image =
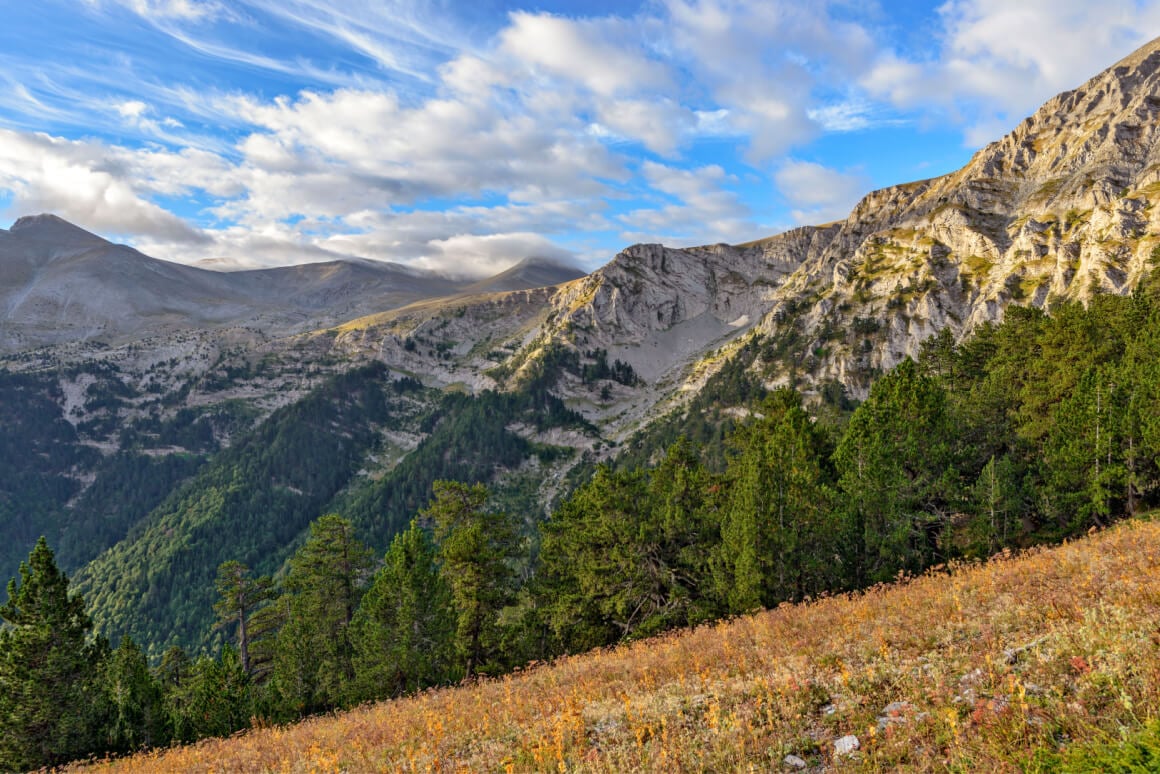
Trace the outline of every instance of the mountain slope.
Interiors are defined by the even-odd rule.
[[[102,771],[325,769],[358,771],[433,769],[599,772],[821,768],[858,771],[1108,771],[1118,746],[1160,713],[1160,645],[1153,631],[1160,611],[1160,523],[1134,521],[1061,547],[938,572],[895,586],[876,587],[865,594],[824,599],[554,662],[497,680],[430,692],[296,724],[100,764]],[[1109,758],[1083,754],[1094,746],[1114,748]],[[841,740],[856,753],[840,754]]]
[[[46,418],[42,437],[34,423],[14,424],[20,440],[0,450],[11,460],[51,452],[44,472],[22,470],[14,488],[0,480],[0,509],[15,524],[24,500],[35,500],[34,516],[10,534],[31,536],[49,518],[49,534],[69,535],[70,520],[106,489],[123,489],[145,470],[183,481],[203,457],[262,436],[262,423],[344,371],[375,362],[384,382],[404,377],[425,387],[414,411],[434,416],[460,392],[488,396],[464,405],[462,417],[490,412],[478,445],[457,460],[454,444],[472,431],[387,427],[364,441],[325,497],[305,498],[283,488],[298,526],[332,503],[349,509],[384,542],[427,492],[391,477],[435,458],[440,470],[475,472],[499,445],[514,455],[495,467],[493,479],[522,475],[521,494],[530,520],[568,486],[568,473],[616,456],[628,444],[636,460],[647,460],[686,427],[676,420],[653,438],[638,434],[688,410],[711,437],[704,413],[723,423],[746,415],[762,386],[791,383],[839,405],[842,387],[862,398],[875,378],[943,329],[960,338],[1019,303],[1043,307],[1101,292],[1126,293],[1151,271],[1160,253],[1160,166],[1156,114],[1160,107],[1160,42],[1152,43],[1077,89],[1057,97],[955,174],[880,190],[865,197],[845,221],[793,230],[755,243],[675,249],[658,245],[631,246],[586,278],[536,261],[479,284],[456,284],[392,267],[351,262],[225,274],[157,262],[50,217],[24,219],[0,235],[0,297],[8,310],[0,335],[27,339],[36,335],[72,337],[124,335],[107,345],[56,347],[2,361],[30,379],[0,380],[0,391]],[[77,558],[131,537],[118,550],[148,556],[140,534],[163,524],[180,541],[193,529],[152,489],[100,529]],[[585,419],[538,427],[526,414],[550,405],[549,393]],[[225,472],[207,467],[188,495],[211,497]],[[113,589],[99,599],[103,616],[123,604]],[[337,493],[366,464],[365,488]],[[128,522],[151,514],[160,519],[127,536]],[[136,462],[117,473],[116,453],[132,453]],[[177,465],[144,464],[179,455],[195,457]],[[111,302],[74,317],[73,312],[103,297]],[[557,284],[532,289],[502,290],[544,280]],[[491,388],[513,392],[509,403],[485,392]],[[151,579],[141,576],[129,583],[138,593]],[[322,449],[328,428],[313,428]],[[225,521],[240,524],[240,505]],[[308,421],[288,411],[291,426]]]

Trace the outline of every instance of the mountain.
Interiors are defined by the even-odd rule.
[[[176,331],[240,326],[280,333],[300,331],[425,299],[446,296],[478,288],[512,290],[538,286],[580,274],[576,269],[541,261],[524,262],[491,279],[472,283],[385,262],[352,259],[257,270],[219,271],[156,260],[124,245],[116,245],[50,214],[20,218],[9,230],[0,232],[0,351],[13,351],[68,342],[94,340],[115,343]]]
[[[1078,88],[1054,97],[1008,135],[978,151],[966,167],[948,176],[880,190],[867,196],[825,242],[797,253],[802,267],[777,293],[776,303],[758,330],[775,337],[794,324],[807,340],[806,347],[826,350],[807,366],[815,374],[864,387],[867,374],[891,367],[906,355],[915,355],[922,340],[945,327],[959,337],[986,321],[998,320],[1009,303],[1047,308],[1066,300],[1086,301],[1097,293],[1126,293],[1159,262],[1160,211],[1154,206],[1160,196],[1160,43],[1152,42]],[[876,321],[876,330],[866,334],[867,320]]]
[[[1096,292],[1129,292],[1160,260],[1160,145],[1160,43],[1155,40],[1075,90],[1056,96],[1009,134],[979,151],[965,168],[943,177],[890,187],[868,194],[843,222],[797,229],[743,247],[717,246],[680,250],[644,245],[629,248],[579,286],[560,293],[552,304],[558,314],[543,336],[581,346],[597,343],[627,360],[641,375],[667,381],[670,389],[695,390],[724,358],[707,352],[750,330],[780,344],[783,357],[764,363],[757,376],[770,385],[804,377],[815,385],[834,378],[863,396],[872,376],[917,353],[922,340],[947,327],[959,338],[986,321],[997,321],[1010,303],[1046,308],[1065,300],[1087,300]]]
[[[204,601],[174,586],[205,576],[227,547],[214,530],[279,529],[280,548],[249,540],[244,547],[263,571],[274,572],[315,510],[351,513],[380,548],[426,499],[435,475],[486,482],[529,522],[541,519],[584,472],[629,450],[644,461],[694,423],[719,442],[720,425],[747,415],[763,388],[793,383],[815,404],[867,396],[872,381],[942,332],[958,341],[1019,305],[1051,310],[1068,301],[1092,302],[1099,293],[1125,294],[1145,280],[1160,259],[1159,41],[1152,43],[1075,90],[1059,95],[956,173],[872,192],[843,221],[791,230],[756,242],[692,247],[631,245],[590,275],[536,259],[482,282],[454,281],[386,264],[349,261],[256,271],[217,272],[157,261],[48,216],[22,219],[0,235],[0,348],[0,409],[12,406],[0,455],[19,474],[0,482],[0,576],[11,573],[37,533],[62,546],[61,563],[99,596],[98,618],[107,633],[152,605],[135,631],[162,639],[186,637],[204,623]],[[340,383],[384,401],[383,413],[354,411]],[[309,448],[325,487],[294,465]],[[144,566],[152,555],[183,571],[161,578]],[[257,481],[239,470],[291,470]],[[166,624],[171,602],[181,606],[182,622]]]
[[[583,276],[583,272],[571,266],[546,258],[531,257],[524,260],[497,275],[472,284],[462,289],[462,293],[470,295],[484,293],[512,291],[560,285]]]

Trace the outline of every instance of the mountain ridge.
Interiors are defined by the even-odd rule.
[[[573,278],[580,272],[562,264],[542,260],[518,264],[496,276],[476,281],[457,280],[393,263],[356,259],[227,272],[155,259],[125,245],[117,245],[52,214],[19,217],[10,230],[0,230],[0,350],[11,351],[95,339],[114,343],[187,329],[245,325],[273,333],[301,331],[422,300],[488,289],[516,290]]]

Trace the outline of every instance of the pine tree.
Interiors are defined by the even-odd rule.
[[[647,510],[646,479],[640,471],[614,471],[602,464],[588,482],[575,491],[542,527],[543,538],[540,556],[539,593],[548,612],[550,626],[566,651],[577,652],[604,645],[629,636],[640,622],[640,558],[634,537]]]
[[[510,515],[487,509],[488,491],[483,484],[469,485],[439,480],[434,486],[435,497],[420,517],[434,523],[442,574],[451,592],[457,614],[456,645],[462,660],[465,679],[487,666],[498,633],[496,623],[499,612],[510,599],[513,576],[512,564],[518,553],[518,533]]]
[[[697,623],[711,618],[720,613],[713,600],[709,565],[713,546],[719,542],[720,526],[714,494],[718,483],[701,462],[698,447],[682,436],[667,448],[664,458],[648,477],[645,518],[647,522],[637,534],[642,540],[654,544],[643,547],[645,592],[650,601],[641,607],[646,613],[644,622],[633,632],[633,636],[643,636],[670,627]]]
[[[872,386],[868,399],[854,413],[834,455],[845,506],[845,513],[855,538],[856,585],[890,580],[899,571],[918,571],[934,561],[944,531],[949,525],[949,515],[956,492],[952,491],[957,473],[953,465],[954,434],[944,392],[934,379],[920,374],[915,363],[908,358]]]
[[[256,633],[260,637],[273,633],[268,628],[254,633],[251,621],[275,596],[272,579],[267,576],[252,578],[248,567],[239,562],[230,560],[221,564],[218,569],[216,584],[219,600],[214,606],[218,627],[236,626],[237,647],[242,667],[247,674],[254,674],[250,651]]]
[[[191,664],[179,685],[170,687],[167,697],[175,736],[180,741],[188,742],[211,736],[225,736],[247,727],[254,712],[250,678],[243,669],[237,651],[230,646],[225,646],[218,658],[204,655]]]
[[[984,556],[1015,544],[1020,535],[1020,522],[1023,510],[1023,495],[1018,469],[1010,456],[1005,455],[1000,458],[991,457],[968,494],[973,516],[969,529],[970,549],[973,553]]]
[[[670,447],[663,461],[647,475],[641,471],[615,471],[603,466],[556,511],[544,526],[538,592],[548,613],[549,623],[567,651],[583,650],[627,638],[647,636],[667,628],[705,620],[718,613],[708,581],[709,556],[718,538],[718,526],[712,502],[713,478],[703,468],[691,443],[680,439]]]
[[[802,408],[799,394],[784,388],[775,392],[761,405],[762,418],[735,432],[732,442],[737,450],[727,468],[728,494],[722,518],[722,540],[713,562],[719,593],[729,612],[740,613],[794,599],[831,587],[836,577],[831,544],[835,529],[830,517],[826,440]]]
[[[160,682],[150,671],[145,654],[130,637],[126,636],[106,661],[104,673],[105,688],[108,694],[109,707],[104,724],[104,731],[109,741],[110,749],[125,752],[160,746],[168,742],[171,735]]]
[[[455,618],[450,591],[438,568],[434,544],[414,519],[408,529],[396,536],[386,554],[382,568],[377,572],[351,623],[358,701],[391,697],[443,682],[450,676],[454,659]]]
[[[98,675],[102,647],[88,638],[92,625],[80,596],[70,595],[68,578],[57,568],[54,557],[43,536],[19,570],[21,579],[8,582],[8,600],[0,609],[0,617],[7,626],[0,630],[0,770],[23,770],[62,763],[99,749],[94,709],[103,705]]]
[[[1045,493],[1060,534],[1069,534],[1092,525],[1105,526],[1112,515],[1119,515],[1118,500],[1125,491],[1128,481],[1128,471],[1121,448],[1120,431],[1126,417],[1123,404],[1125,396],[1114,380],[1115,371],[1110,367],[1094,367],[1082,375],[1069,395],[1062,401],[1044,438]]]
[[[274,667],[276,686],[291,713],[303,713],[342,706],[354,681],[353,648],[351,642],[350,625],[373,564],[372,552],[355,537],[353,527],[349,521],[335,514],[328,514],[311,523],[309,539],[291,558],[284,584],[285,597],[276,604],[284,606],[286,621],[278,635]]]

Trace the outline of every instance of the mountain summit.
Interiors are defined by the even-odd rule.
[[[23,240],[32,240],[62,244],[110,244],[106,240],[71,223],[53,214],[45,214],[19,217],[8,232]]]

